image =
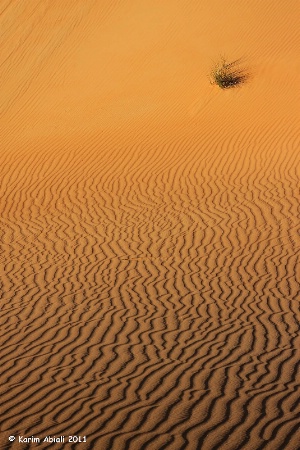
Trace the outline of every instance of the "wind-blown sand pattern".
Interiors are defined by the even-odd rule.
[[[207,1],[68,0],[0,1],[1,166],[1,424],[0,447],[4,449],[193,450],[300,449],[299,216],[299,44],[299,1]],[[210,67],[221,53],[233,60],[243,57],[252,77],[244,86],[224,92],[208,82]],[[40,437],[65,435],[65,443],[18,443],[18,437]],[[69,435],[86,436],[87,443],[67,443]]]

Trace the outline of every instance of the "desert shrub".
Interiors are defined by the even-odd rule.
[[[226,89],[233,88],[245,83],[249,79],[249,74],[240,64],[240,60],[236,60],[232,62],[227,62],[223,56],[219,62],[215,63],[211,71],[210,76],[210,80],[212,84],[216,84],[222,89]]]

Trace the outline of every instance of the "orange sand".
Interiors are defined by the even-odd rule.
[[[182,450],[298,450],[300,445],[299,358],[299,174],[299,1],[247,0],[155,1],[126,0],[1,0],[0,5],[1,148],[0,152],[1,246],[1,420],[0,447],[9,449]],[[230,61],[242,57],[252,76],[247,85],[225,91],[210,85],[207,75],[213,62],[224,53]],[[8,442],[8,435],[44,437],[66,435],[65,444]],[[87,443],[68,444],[68,435],[87,436]]]

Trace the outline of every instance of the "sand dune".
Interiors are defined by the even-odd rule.
[[[1,143],[0,159],[1,175],[1,351],[1,448],[152,450],[217,450],[300,449],[299,379],[300,317],[299,290],[299,67],[297,60],[299,44],[299,1],[234,1],[224,3],[219,0],[148,2],[132,0],[2,1],[0,5]],[[241,57],[252,74],[248,84],[225,92],[210,84],[207,74],[220,53],[233,60]],[[65,442],[18,442],[19,437],[40,437],[65,435]],[[87,443],[68,443],[68,435],[86,436]]]

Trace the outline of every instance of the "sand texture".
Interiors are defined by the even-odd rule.
[[[0,449],[157,450],[300,450],[300,336],[299,201],[300,197],[299,0],[164,0],[0,0],[0,110],[1,300],[0,323]],[[251,75],[245,84],[225,91],[209,83],[210,67],[222,54],[232,61],[240,58]],[[66,442],[18,442],[18,437],[63,436]],[[67,443],[68,435],[86,436],[87,442]]]

